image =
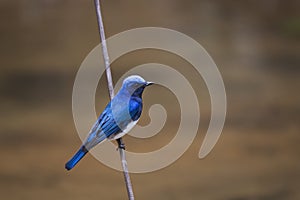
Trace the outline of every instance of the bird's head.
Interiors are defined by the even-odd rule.
[[[141,76],[135,75],[131,75],[133,76],[130,76],[125,79],[124,80],[122,86],[122,90],[126,90],[128,92],[132,95],[136,95],[140,96],[145,88],[146,87],[151,85],[155,83],[151,82],[148,82],[144,80]]]

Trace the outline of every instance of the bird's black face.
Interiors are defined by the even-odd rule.
[[[138,94],[141,95],[145,88],[146,87],[151,85],[155,83],[151,82],[130,82],[132,83],[128,83],[126,86],[127,91],[132,94],[135,93],[136,96]]]
[[[143,85],[139,87],[133,92],[132,96],[136,96],[141,98],[143,92],[146,86],[147,85]]]
[[[155,84],[152,82],[146,82],[142,84],[141,83],[138,87],[137,85],[137,89],[135,89],[135,90],[132,95],[132,96],[136,96],[141,97],[143,92],[146,87]]]

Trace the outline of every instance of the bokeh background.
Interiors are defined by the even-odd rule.
[[[177,162],[166,168],[152,173],[131,175],[136,199],[214,199],[218,200],[279,199],[300,199],[300,144],[300,106],[299,81],[300,47],[300,23],[299,12],[300,2],[296,0],[244,0],[240,1],[190,0],[154,0],[150,1],[130,0],[103,0],[102,4],[106,33],[108,37],[131,28],[150,26],[170,28],[187,34],[202,44],[214,59],[223,77],[227,92],[228,106],[227,118],[223,133],[213,151],[203,160],[198,159],[198,152],[207,128],[210,116],[210,101],[204,82],[185,61],[172,54],[153,50],[133,52],[122,57],[111,65],[115,80],[135,65],[150,62],[162,63],[173,67],[184,74],[197,90],[201,109],[201,122],[197,138],[189,149]],[[79,66],[89,51],[99,43],[98,32],[93,1],[49,0],[0,0],[0,112],[0,199],[127,199],[122,173],[108,168],[89,155],[71,172],[65,171],[64,164],[79,146],[81,142],[76,132],[72,116],[72,86]],[[148,109],[153,103],[161,103],[168,110],[168,120],[164,129],[153,138],[141,140],[128,136],[124,137],[128,150],[142,152],[156,149],[164,145],[174,137],[180,120],[178,103],[171,92],[159,86],[154,86],[144,93],[145,109],[140,124],[149,124]],[[97,111],[101,112],[108,100],[105,77],[101,78],[96,97]]]

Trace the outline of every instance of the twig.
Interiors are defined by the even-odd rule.
[[[94,0],[96,9],[96,12],[100,37],[102,45],[103,56],[105,64],[107,81],[108,83],[109,94],[111,99],[113,99],[114,95],[114,90],[112,78],[110,66],[110,62],[109,58],[108,53],[104,28],[101,11],[100,4],[100,0]]]
[[[107,46],[105,36],[104,28],[101,11],[100,4],[100,0],[94,0],[95,5],[99,31],[102,45],[102,49],[104,61],[105,62],[106,74],[108,84],[109,96],[110,94],[110,99],[113,99],[114,95],[114,90],[111,72],[110,66],[110,62],[108,54]],[[123,172],[125,180],[128,197],[129,200],[134,200],[134,196],[131,182],[128,170],[125,152],[125,146],[122,140],[122,138],[118,139],[117,139],[120,156],[122,164]]]

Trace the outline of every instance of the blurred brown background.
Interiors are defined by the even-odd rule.
[[[113,75],[116,80],[127,70],[138,64],[149,62],[157,62],[169,65],[179,70],[188,77],[195,88],[200,88],[199,95],[202,119],[198,135],[192,146],[177,162],[166,168],[159,171],[145,174],[131,174],[136,199],[229,199],[234,200],[261,199],[300,199],[300,147],[299,143],[300,97],[299,91],[300,37],[299,0],[259,0],[225,1],[197,0],[156,0],[150,1],[130,0],[104,0],[102,5],[107,37],[132,28],[150,26],[166,27],[180,31],[192,37],[205,47],[217,64],[225,82],[228,101],[227,119],[222,136],[211,154],[203,160],[199,160],[197,155],[205,133],[210,115],[210,106],[209,97],[202,79],[194,74],[191,66],[174,55],[153,50],[134,52],[121,58],[112,65]],[[76,73],[81,63],[90,50],[99,43],[94,6],[93,1],[49,0],[1,0],[0,5],[0,60],[1,64],[0,73],[0,126],[0,199],[127,199],[122,173],[108,168],[89,155],[71,172],[65,172],[64,164],[81,143],[75,129],[72,116],[72,88]],[[140,152],[159,148],[168,142],[176,131],[178,120],[178,105],[170,92],[157,86],[145,91],[145,110],[153,103],[165,104],[170,119],[161,133],[151,139],[139,140],[126,136],[125,141],[129,150]],[[108,100],[105,78],[101,78],[96,98],[98,103],[97,110],[101,112]],[[149,119],[145,111],[140,124],[147,124]]]

